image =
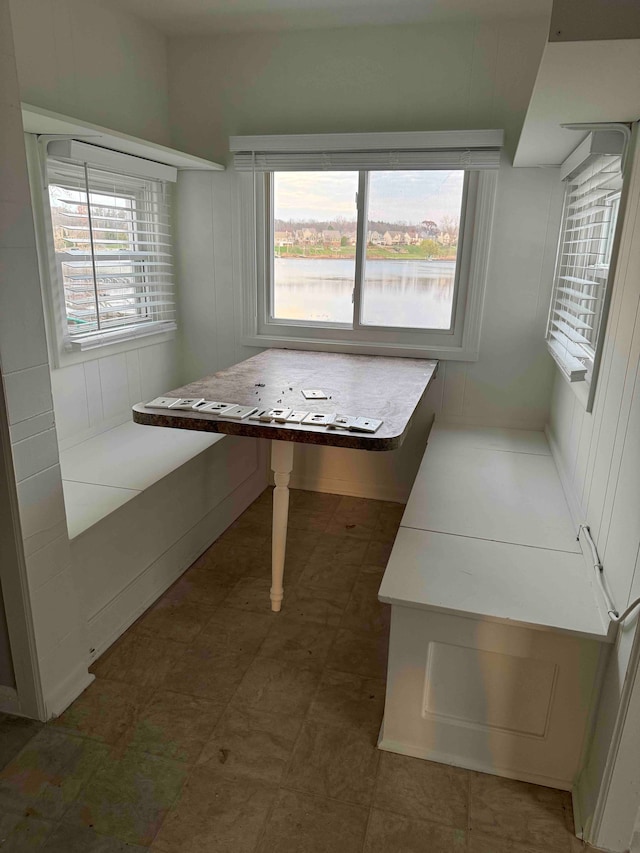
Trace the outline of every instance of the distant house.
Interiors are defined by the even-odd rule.
[[[341,240],[346,239],[349,245],[356,245],[356,239],[357,235],[355,230],[353,231],[341,231]]]
[[[304,228],[296,231],[295,234],[296,243],[309,244],[314,244],[318,242],[318,231],[314,228]]]
[[[294,233],[289,231],[276,231],[274,234],[274,242],[275,246],[279,247],[290,246],[294,245]]]
[[[379,232],[374,230],[374,231],[369,232],[368,236],[368,240],[369,244],[374,245],[379,245],[383,244],[384,240],[383,236]]]
[[[322,242],[326,244],[339,244],[341,240],[341,235],[339,231],[335,230],[328,229],[322,231]]]
[[[437,242],[444,246],[448,246],[452,243],[452,239],[450,234],[443,232],[437,235]]]
[[[394,245],[398,245],[402,244],[404,240],[404,236],[402,232],[393,230],[395,231],[386,231],[383,237],[383,241],[385,245],[389,246]]]

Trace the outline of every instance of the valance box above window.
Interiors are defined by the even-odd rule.
[[[234,168],[239,171],[269,172],[273,171],[412,170],[462,169],[469,170],[498,169],[504,135],[502,130],[479,130],[475,131],[445,131],[396,133],[322,134],[275,136],[238,136],[230,138],[230,149],[234,156]]]

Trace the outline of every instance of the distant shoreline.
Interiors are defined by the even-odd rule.
[[[366,258],[367,263],[372,262],[405,261],[424,261],[436,263],[447,262],[455,262],[457,257],[443,257],[433,258],[409,256],[395,256],[397,257],[378,258],[380,257]],[[352,260],[355,261],[355,257],[337,257],[334,255],[286,255],[282,256],[277,254],[273,256],[275,260],[323,260],[346,261]]]

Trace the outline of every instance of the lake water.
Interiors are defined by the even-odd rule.
[[[446,329],[450,327],[454,291],[455,261],[399,260],[372,260],[367,262],[363,292],[363,322],[370,325],[398,326],[420,328]],[[275,283],[274,292],[274,313],[277,318],[351,323],[353,314],[352,297],[356,261],[345,259],[278,259],[274,260]]]

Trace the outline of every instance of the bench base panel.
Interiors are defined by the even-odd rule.
[[[606,648],[596,641],[428,611],[393,605],[385,715],[379,745],[381,749],[553,787],[570,790],[578,774],[597,685],[601,655]]]
[[[266,457],[261,443],[246,439],[229,437],[194,458],[76,538],[71,542],[74,574],[86,616],[90,644],[89,660],[99,657],[226,529],[267,486]]]

